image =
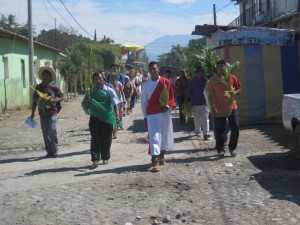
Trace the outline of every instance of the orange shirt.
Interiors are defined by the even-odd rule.
[[[229,116],[229,113],[230,115],[232,109],[237,109],[237,105],[235,99],[231,97],[226,95],[226,92],[231,91],[231,86],[235,89],[233,90],[238,90],[241,86],[240,82],[238,80],[234,75],[230,75],[230,85],[225,83],[226,82],[216,75],[214,75],[209,81],[207,85],[208,99],[208,100],[210,107],[214,107],[217,111],[216,116],[218,117]]]

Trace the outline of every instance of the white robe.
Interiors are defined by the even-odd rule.
[[[149,141],[150,151],[152,156],[156,156],[160,154],[164,150],[168,151],[173,150],[174,141],[173,134],[173,127],[171,113],[172,109],[170,106],[168,111],[164,113],[153,114],[151,115],[147,115],[147,108],[148,102],[158,83],[159,79],[157,81],[153,81],[150,79],[143,85],[143,89],[141,97],[141,105],[144,118],[147,118],[147,122],[149,137]]]

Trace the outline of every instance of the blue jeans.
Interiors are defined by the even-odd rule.
[[[214,117],[214,131],[215,135],[217,152],[220,153],[220,152],[224,152],[224,143],[227,133],[226,131],[227,117]],[[230,139],[228,147],[229,147],[229,150],[234,150],[236,149],[239,137],[239,125],[238,114],[237,110],[232,110],[231,114],[228,118],[228,124],[231,132]]]
[[[56,123],[57,125],[57,115],[53,115],[49,117],[41,117],[40,119],[42,132],[46,151],[47,151],[47,155],[52,156],[57,154],[58,152],[58,147],[57,128]]]

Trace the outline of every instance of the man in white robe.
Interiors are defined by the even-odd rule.
[[[165,160],[164,156],[166,151],[169,151],[173,149],[174,142],[173,135],[173,126],[172,122],[171,113],[172,109],[175,109],[176,105],[175,101],[172,87],[168,79],[159,76],[159,72],[160,72],[158,64],[155,62],[151,62],[148,67],[149,72],[151,75],[150,79],[143,85],[143,89],[141,97],[141,103],[142,111],[144,116],[144,120],[147,125],[148,132],[149,136],[149,153],[152,157],[153,172],[158,172],[161,165],[165,164]],[[168,91],[169,99],[166,105],[161,105],[159,99],[160,94],[162,89],[165,84]]]

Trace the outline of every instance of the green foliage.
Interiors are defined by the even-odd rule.
[[[175,45],[177,46],[172,46],[171,51],[168,53],[164,53],[158,56],[158,63],[161,65],[168,65],[173,66],[177,68],[181,68],[185,67],[186,63],[186,48],[179,45]]]
[[[236,62],[232,64],[228,63],[226,63],[226,70],[225,75],[225,79],[228,83],[230,80],[230,74],[235,73],[237,72],[241,64],[239,61],[236,61]]]
[[[170,65],[178,68],[182,68],[186,70],[187,74],[192,75],[197,67],[201,67],[205,72],[208,79],[212,77],[216,72],[216,63],[219,57],[215,51],[207,47],[206,46],[206,40],[203,38],[199,39],[195,39],[190,41],[187,48],[179,46],[181,45],[173,46],[169,53],[165,53],[159,56],[159,61],[160,65]],[[227,64],[227,73],[235,73],[236,69],[241,65],[237,62],[233,64]]]
[[[187,47],[183,47],[179,45],[175,46],[172,46],[172,50],[168,53],[164,53],[158,56],[158,63],[161,65],[169,65],[186,70],[188,74],[193,74],[196,67],[201,66],[202,66],[201,60],[202,60],[203,49],[206,44],[206,43],[205,39],[193,39],[195,40],[190,40],[189,44]]]
[[[4,114],[6,113],[7,109],[7,102],[6,100],[4,106],[2,102],[0,102],[1,104],[1,113]]]
[[[20,35],[28,37],[28,25],[26,24],[19,24],[16,20],[16,16],[11,14],[7,16],[9,17],[5,17],[4,15],[1,16],[0,21],[0,27],[4,29]]]
[[[205,47],[200,51],[199,56],[199,58],[200,66],[204,69],[205,73],[208,78],[212,77],[215,74],[216,70],[216,63],[219,57],[218,56],[215,51],[212,50],[206,47]]]
[[[58,29],[42,30],[39,35],[34,39],[39,42],[59,49],[64,50],[71,47],[75,45],[79,42],[84,41],[88,42],[92,42],[92,40],[88,38],[83,37],[80,35],[78,35],[78,31],[72,28],[68,28],[63,26],[64,25],[59,25]]]
[[[89,42],[81,41],[74,45],[67,50],[67,60],[61,60],[60,63],[59,68],[64,78],[73,86],[72,80],[76,79],[76,86],[78,86],[80,92],[85,92],[92,84],[91,77],[92,73],[102,70],[109,70],[112,63],[117,63],[120,57],[120,52],[119,48],[115,45],[99,42]]]
[[[187,56],[187,67],[189,72],[193,74],[196,68],[196,67],[200,67],[204,70],[207,77],[209,78],[215,74],[216,64],[216,62],[218,58],[217,54],[212,50],[205,46],[207,44],[206,43],[205,39],[200,39],[196,40],[192,40],[189,45],[188,47]]]
[[[168,90],[166,85],[164,84],[162,92],[160,93],[159,100],[161,106],[166,106],[168,103],[169,99],[169,95]]]

